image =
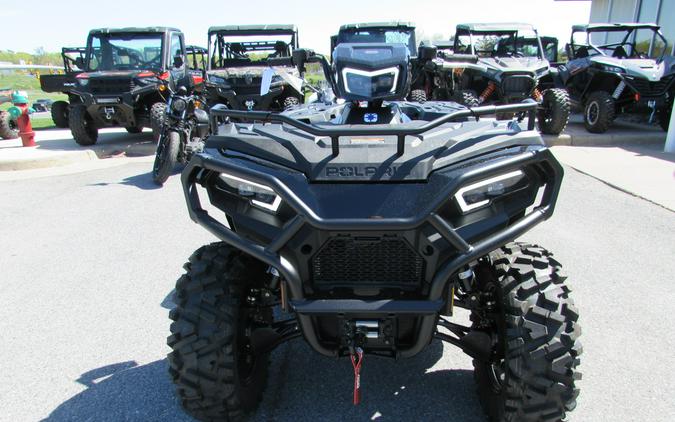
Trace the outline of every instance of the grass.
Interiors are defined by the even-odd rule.
[[[27,92],[29,101],[31,103],[38,99],[50,99],[54,101],[61,100],[67,101],[67,96],[61,93],[48,93],[41,91],[38,77],[29,74],[16,73],[0,74],[0,89],[23,90]],[[11,103],[0,104],[0,110],[5,110],[11,106]]]

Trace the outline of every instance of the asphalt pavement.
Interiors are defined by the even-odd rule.
[[[0,182],[0,270],[0,317],[1,421],[189,421],[176,400],[167,373],[166,353],[172,288],[188,255],[197,247],[216,239],[189,219],[176,175],[162,189],[153,186],[149,173],[150,159],[81,173]],[[571,414],[571,421],[672,421],[675,414],[675,341],[671,330],[675,323],[675,263],[675,214],[665,208],[627,194],[568,167],[555,216],[525,236],[553,251],[565,267],[581,314],[583,344],[581,394],[577,410]],[[358,408],[351,405],[352,370],[349,361],[320,357],[299,340],[278,347],[272,357],[272,372],[263,403],[252,419],[256,421],[411,420],[484,421],[474,390],[470,359],[453,347],[435,342],[423,353],[412,359],[396,361],[365,357],[362,379],[363,402]]]

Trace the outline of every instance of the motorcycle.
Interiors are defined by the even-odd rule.
[[[158,143],[152,173],[153,181],[160,186],[167,180],[177,163],[186,164],[193,154],[202,150],[205,137],[209,135],[209,120],[207,112],[203,109],[205,102],[198,94],[194,93],[189,94],[187,88],[182,85],[169,97]]]

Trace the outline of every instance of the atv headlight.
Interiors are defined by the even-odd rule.
[[[180,98],[177,98],[172,101],[171,106],[172,110],[177,112],[181,112],[184,111],[187,105],[186,101]]]
[[[371,72],[350,68],[344,68],[342,71],[342,76],[345,88],[348,93],[365,97],[374,97],[385,94],[391,93],[395,93],[399,75],[399,69],[396,67],[392,67]]]
[[[222,172],[219,177],[226,185],[226,187],[230,192],[248,200],[252,205],[272,212],[276,212],[281,204],[281,199],[270,187],[228,174]]]
[[[616,66],[606,65],[602,65],[602,69],[608,72],[619,73],[623,73],[624,71],[624,69],[620,67]]]
[[[229,87],[229,85],[226,80],[227,79],[218,76],[212,75],[208,75],[208,79],[209,81],[218,85],[225,86]]]
[[[488,205],[494,199],[509,193],[519,190],[527,185],[527,178],[523,171],[517,170],[511,172],[490,178],[461,188],[455,195],[455,199],[463,213]]]

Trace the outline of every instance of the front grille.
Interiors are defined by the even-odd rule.
[[[506,97],[517,97],[524,98],[529,97],[536,84],[535,80],[531,76],[525,75],[511,75],[503,77],[502,81],[502,89]]]
[[[334,237],[327,241],[311,261],[311,265],[313,280],[316,285],[387,285],[413,287],[420,286],[424,276],[424,261],[411,247],[404,239],[392,237]]]
[[[654,82],[649,81],[645,79],[636,78],[634,79],[627,79],[628,84],[637,92],[642,96],[653,97],[661,96],[665,94],[669,87],[672,80],[673,76],[669,76],[661,79],[661,80]]]
[[[256,95],[260,94],[260,87],[262,83],[262,77],[255,77],[249,78],[239,77],[237,78],[233,78],[230,80],[234,90],[238,95]]]
[[[134,87],[133,79],[127,78],[92,78],[89,82],[90,90],[93,95],[120,94],[131,91]]]

